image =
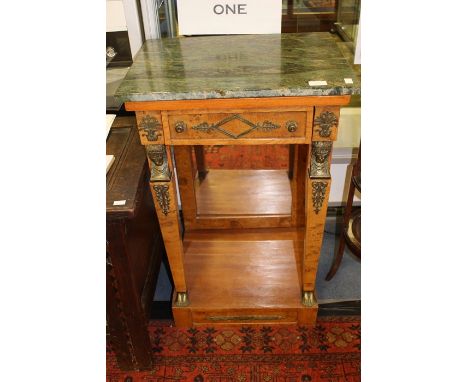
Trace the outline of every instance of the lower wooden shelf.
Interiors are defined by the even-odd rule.
[[[186,278],[190,305],[186,307],[172,307],[177,326],[188,326],[200,324],[276,324],[287,323],[314,324],[318,306],[306,307],[301,303],[301,262],[303,250],[303,230],[284,228],[270,229],[228,230],[211,230],[195,231],[186,233],[184,240]]]

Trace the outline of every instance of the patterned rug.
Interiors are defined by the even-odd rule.
[[[153,347],[155,366],[154,370],[143,372],[123,372],[118,369],[115,357],[110,349],[107,354],[107,382],[158,382],[167,381],[214,382],[291,382],[300,381],[355,382],[360,381],[360,317],[349,316],[345,317],[329,317],[319,318],[316,326],[256,326],[218,327],[176,328],[167,323],[150,322],[149,330]]]

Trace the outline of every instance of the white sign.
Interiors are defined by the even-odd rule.
[[[268,34],[281,33],[282,0],[177,0],[177,6],[179,29],[179,34],[184,35],[227,34]]]

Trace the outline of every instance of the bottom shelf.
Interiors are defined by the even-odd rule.
[[[303,250],[303,231],[295,229],[254,229],[250,230],[210,230],[190,232],[186,234],[184,241],[186,280],[190,305],[186,307],[173,307],[176,326],[189,326],[199,324],[234,324],[238,323],[259,324],[290,323],[314,324],[318,306],[306,307],[301,303],[301,265]]]

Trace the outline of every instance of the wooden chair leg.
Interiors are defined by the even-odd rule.
[[[345,245],[345,241],[344,232],[347,228],[350,218],[352,210],[354,195],[355,187],[353,183],[354,182],[350,182],[349,192],[348,193],[348,197],[345,209],[343,221],[343,229],[340,235],[338,250],[335,254],[333,262],[331,267],[326,277],[326,281],[330,281],[335,275],[341,263],[343,257]]]

